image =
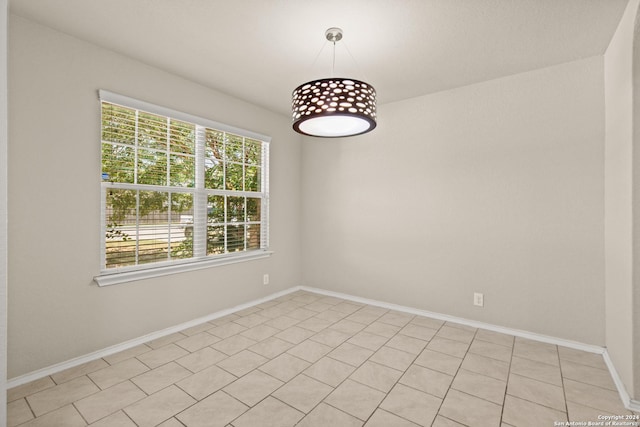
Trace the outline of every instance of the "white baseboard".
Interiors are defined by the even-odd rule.
[[[321,289],[317,288],[302,286],[301,290],[344,299],[356,302],[380,307],[436,319],[488,330],[538,341],[563,346],[592,353],[603,354],[605,349],[601,347],[564,339],[526,331],[495,325],[453,316],[384,302]]]
[[[592,353],[602,354],[616,386],[624,406],[629,410],[640,412],[640,402],[631,399],[615,368],[606,348],[550,336],[481,322],[458,317],[370,299],[312,287],[302,286],[296,286],[255,300],[168,328],[94,352],[17,377],[8,380],[7,389],[15,387],[112,354],[117,353],[142,344],[171,334],[254,306],[300,290],[360,303],[437,319],[538,341],[571,348]]]
[[[633,401],[630,397],[619,375],[607,350],[605,349],[603,356],[610,373],[618,391],[620,397],[625,407],[630,410],[636,411],[640,411],[640,405],[637,401]]]
[[[291,288],[227,309],[174,326],[158,331],[115,345],[63,362],[7,380],[7,389],[15,387],[83,364],[104,357],[132,348],[145,343],[201,324],[234,313],[288,294],[300,290],[300,286]]]
[[[299,289],[310,292],[344,299],[364,304],[376,306],[417,315],[429,317],[441,320],[465,325],[538,341],[603,355],[605,362],[615,384],[622,402],[626,408],[632,411],[640,412],[640,402],[631,399],[623,383],[618,374],[606,348],[550,336],[530,332],[476,321],[424,310],[388,303],[317,288],[303,286]]]

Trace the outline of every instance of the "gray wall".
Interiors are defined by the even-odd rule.
[[[634,396],[633,371],[633,309],[634,305],[633,278],[633,255],[632,248],[633,226],[632,196],[633,178],[633,78],[632,73],[634,28],[639,1],[631,0],[628,5],[617,30],[605,54],[605,92],[606,114],[605,171],[605,250],[606,276],[606,347],[629,394]]]
[[[633,292],[634,296],[633,303],[635,308],[634,313],[634,322],[632,326],[634,333],[633,364],[634,386],[632,397],[635,401],[636,405],[640,405],[640,313],[638,309],[640,305],[640,182],[640,5],[640,1],[632,1],[635,18],[635,22],[633,38],[633,63],[632,68],[633,78],[633,104],[632,108],[633,120],[633,158],[633,173],[632,178],[633,182],[632,203],[631,209],[633,220],[633,239],[632,248],[633,270]]]
[[[7,22],[8,4],[7,0],[0,0],[0,383],[5,385],[7,378],[7,263],[8,244],[7,237],[7,190],[8,186],[7,163],[7,121]],[[5,424],[7,410],[4,404],[0,409],[0,425]],[[6,401],[6,387],[0,387],[0,401]]]
[[[10,129],[9,142],[9,339],[8,358],[10,378],[203,316],[301,283],[299,230],[300,214],[300,138],[291,131],[288,118],[265,110],[130,59],[12,15],[9,30]],[[167,107],[271,136],[271,245],[275,253],[271,258],[102,288],[97,287],[91,280],[99,271],[100,223],[100,162],[98,89],[104,89]],[[271,285],[262,286],[263,273],[270,273]]]
[[[381,106],[378,127],[373,133],[348,140],[325,141],[305,140],[303,151],[303,284],[596,345],[604,345],[604,249],[603,244],[604,138],[603,57],[596,57]],[[472,306],[472,292],[484,292],[485,308]]]

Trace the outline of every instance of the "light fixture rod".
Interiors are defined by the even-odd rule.
[[[331,76],[334,77],[335,75],[335,69],[336,47],[336,42],[341,40],[343,36],[343,30],[337,27],[331,27],[325,31],[325,36],[327,40],[333,43],[333,52],[332,71]]]
[[[334,77],[335,75],[335,67],[336,49],[336,43],[334,40],[333,45],[333,56],[332,67],[332,71],[331,76]]]

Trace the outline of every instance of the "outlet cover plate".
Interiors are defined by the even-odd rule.
[[[473,302],[475,306],[483,307],[484,305],[484,298],[482,293],[474,293],[474,298]]]

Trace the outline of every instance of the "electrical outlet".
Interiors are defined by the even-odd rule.
[[[269,283],[269,274],[264,274],[263,277],[263,285],[268,285]]]
[[[482,293],[474,293],[474,298],[473,302],[475,306],[483,307],[484,305],[484,298]]]

